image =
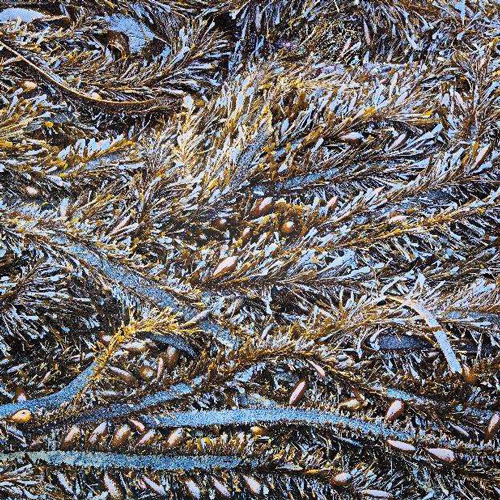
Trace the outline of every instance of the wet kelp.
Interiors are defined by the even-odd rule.
[[[451,499],[496,498],[500,495],[499,400],[500,282],[499,238],[500,6],[497,1],[315,0],[164,1],[160,0],[0,1],[0,497],[16,499],[157,498],[358,498]]]

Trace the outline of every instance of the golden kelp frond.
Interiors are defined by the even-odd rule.
[[[241,499],[497,498],[500,491],[499,445],[500,289],[500,149],[500,13],[498,1],[320,0],[109,0],[0,2],[0,497],[22,499],[228,498]]]

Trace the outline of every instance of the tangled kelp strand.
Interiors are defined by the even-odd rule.
[[[496,498],[498,494],[498,410],[500,321],[498,72],[500,67],[498,6],[496,1],[318,0],[202,0],[0,1],[0,443],[0,497],[51,500],[67,498],[298,498]]]
[[[68,385],[60,391],[54,394],[36,399],[2,405],[0,407],[0,416],[3,417],[9,416],[14,414],[18,411],[34,411],[40,409],[54,409],[59,407],[64,403],[69,401],[87,384],[88,380],[94,372],[96,365],[92,364]]]
[[[184,413],[178,412],[170,417],[166,416],[146,417],[145,423],[150,426],[173,427],[171,426],[203,427],[214,425],[247,425],[263,423],[281,424],[286,422],[322,425],[339,425],[353,428],[379,436],[394,436],[403,440],[411,438],[411,434],[395,430],[391,430],[380,425],[360,421],[331,413],[311,410],[303,410],[288,408],[228,410]]]
[[[142,101],[123,102],[103,99],[94,93],[88,95],[75,90],[62,83],[59,78],[52,74],[41,68],[35,63],[26,58],[17,51],[10,47],[5,43],[0,40],[0,47],[10,52],[15,57],[21,60],[33,71],[41,75],[51,83],[56,86],[64,92],[69,94],[74,98],[96,106],[103,106],[110,110],[115,110],[118,112],[131,108],[134,112],[145,110],[152,110],[165,105],[153,99]]]
[[[173,471],[181,469],[186,470],[222,468],[229,469],[240,466],[243,462],[239,459],[231,457],[163,457],[143,455],[125,455],[94,452],[89,454],[82,452],[44,451],[46,452],[37,452],[1,454],[0,460],[22,461],[26,456],[35,462],[40,461],[55,465],[60,465],[64,464],[73,466],[105,468],[109,467],[131,469],[140,469],[149,468],[159,470],[168,470]]]
[[[116,283],[119,283],[132,293],[138,293],[152,301],[156,306],[167,307],[177,310],[185,311],[186,315],[191,316],[195,316],[197,312],[188,306],[184,308],[179,308],[177,300],[173,295],[157,286],[151,281],[143,277],[138,271],[130,270],[116,262],[101,257],[99,253],[76,241],[72,242],[64,233],[55,233],[50,244],[54,244],[62,247],[61,252],[70,254],[73,257],[82,260],[86,265],[94,267]],[[200,327],[219,334],[222,340],[226,342],[236,342],[228,331],[221,328],[213,322],[209,320],[200,321]],[[183,350],[193,353],[193,350],[183,346]],[[158,340],[162,338],[157,336],[152,338]],[[167,344],[170,338],[165,338]],[[37,233],[32,233],[35,238]],[[177,343],[179,348],[181,343]]]

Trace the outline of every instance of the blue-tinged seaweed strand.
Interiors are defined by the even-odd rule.
[[[15,403],[11,403],[0,406],[0,417],[8,417],[20,410],[25,409],[35,411],[43,409],[47,410],[59,408],[64,403],[68,402],[86,386],[90,378],[94,373],[98,364],[94,362],[71,382],[61,390],[53,394],[39,398]]]
[[[414,433],[389,428],[381,424],[367,422],[357,419],[338,415],[332,412],[305,409],[285,408],[253,408],[249,409],[198,411],[177,412],[167,415],[144,416],[143,420],[146,425],[152,427],[184,427],[201,428],[216,425],[253,425],[265,423],[275,425],[285,424],[312,425],[322,426],[329,425],[384,438],[393,437],[403,440],[408,440],[414,437]]]
[[[0,453],[0,462],[15,462],[23,463],[27,460],[44,463],[55,466],[65,465],[79,467],[89,467],[101,469],[113,468],[122,469],[148,469],[162,471],[175,471],[182,470],[186,471],[201,470],[209,471],[216,469],[235,469],[242,466],[255,467],[258,463],[254,460],[244,460],[236,457],[226,456],[169,456],[147,455],[133,455],[114,453],[96,452],[62,451],[54,451],[17,452],[7,453]]]
[[[193,389],[186,384],[180,383],[173,386],[168,390],[155,393],[147,396],[137,401],[129,403],[119,403],[88,411],[80,415],[74,416],[70,420],[80,423],[93,422],[105,419],[110,419],[124,417],[141,411],[154,406],[171,401],[180,397],[192,394]]]

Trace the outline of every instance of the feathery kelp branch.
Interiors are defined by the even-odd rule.
[[[32,244],[43,244],[48,251],[59,256],[79,260],[108,279],[122,286],[128,293],[137,294],[148,299],[155,307],[169,308],[184,315],[186,320],[194,318],[197,313],[194,307],[181,305],[179,299],[149,279],[143,276],[137,271],[128,269],[113,258],[109,258],[95,248],[93,249],[84,243],[80,243],[78,237],[65,233],[62,227],[58,230],[56,226],[46,226],[46,230],[52,235],[48,239],[38,224],[44,225],[44,222],[32,217],[19,214],[17,219],[11,219],[12,223],[19,225],[16,236],[31,240]],[[236,341],[227,330],[219,326],[214,322],[203,318],[199,323],[200,327],[209,331],[219,337],[221,341],[234,344]],[[5,226],[9,225],[8,219],[4,219]],[[161,332],[161,321],[158,326]],[[16,216],[15,212],[12,216]]]
[[[499,227],[499,19],[497,2],[406,1],[246,0],[37,1],[0,3],[0,439],[4,453],[0,470],[0,495],[16,498],[149,498],[153,496],[247,498],[420,498],[443,495],[464,498],[496,498],[498,491],[500,293]]]

